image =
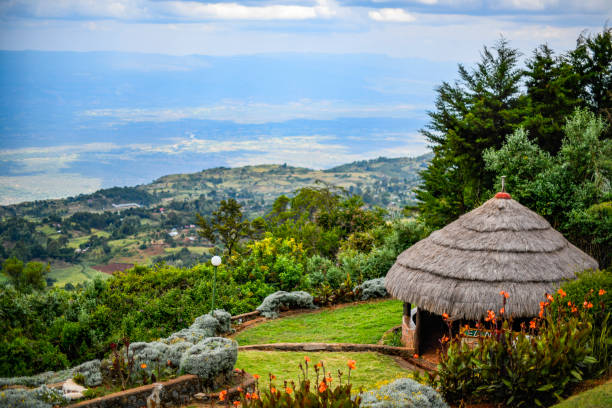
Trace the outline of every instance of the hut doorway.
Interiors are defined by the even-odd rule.
[[[436,357],[441,345],[440,340],[443,336],[448,335],[448,327],[441,316],[419,308],[417,312],[415,340],[415,350],[418,355],[428,355],[432,354]]]

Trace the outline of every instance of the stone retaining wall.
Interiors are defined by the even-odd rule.
[[[142,386],[124,391],[70,405],[66,408],[141,408],[147,406],[146,400],[152,393],[157,384],[163,384],[163,389],[161,396],[161,402],[165,405],[179,405],[189,403],[193,395],[200,391],[200,385],[198,377],[194,375],[184,375],[182,376],[165,382]]]

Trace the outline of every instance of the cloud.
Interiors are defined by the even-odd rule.
[[[381,8],[383,9],[369,11],[368,14],[370,18],[376,21],[383,22],[412,22],[416,20],[415,16],[407,12],[402,9],[396,8]]]
[[[251,5],[245,5],[238,2],[208,2],[172,0],[168,1],[125,0],[14,0],[0,4],[0,15],[53,19],[74,18],[106,19],[148,21],[178,21],[235,20],[301,20],[332,17],[335,13],[333,0],[318,0],[312,5],[279,4]]]
[[[83,113],[87,117],[107,118],[121,122],[166,122],[190,119],[231,121],[244,124],[258,124],[270,122],[282,122],[295,119],[334,119],[342,117],[413,117],[420,114],[426,109],[426,105],[401,104],[360,105],[341,101],[313,100],[303,99],[295,101],[279,104],[256,102],[247,102],[226,100],[219,104],[193,107],[157,109],[132,109],[128,108],[116,109],[98,109],[88,110]]]

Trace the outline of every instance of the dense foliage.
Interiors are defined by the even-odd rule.
[[[505,142],[499,150],[491,149],[485,151],[483,155],[486,168],[501,179],[501,175],[506,175],[507,185],[511,186],[513,198],[529,208],[548,218],[553,227],[561,232],[578,246],[590,253],[599,261],[601,269],[610,265],[612,242],[612,212],[609,205],[612,200],[612,191],[609,184],[612,179],[612,139],[602,139],[608,126],[603,119],[586,110],[578,109],[569,117],[563,128],[564,137],[557,154],[552,155],[545,151],[530,139],[529,135],[522,127],[508,136]]]
[[[609,271],[585,272],[577,280],[569,282],[560,289],[555,297],[548,295],[541,305],[540,315],[529,322],[522,323],[520,332],[512,331],[513,323],[501,314],[496,320],[495,313],[491,311],[488,319],[492,336],[481,336],[473,348],[458,335],[449,344],[446,351],[442,354],[437,378],[433,382],[439,386],[442,394],[448,402],[454,403],[486,400],[511,406],[549,406],[568,395],[575,385],[587,378],[600,375],[610,370],[611,338],[609,329],[610,305],[610,296],[608,292],[612,289],[612,275]]]
[[[104,356],[110,343],[126,336],[135,341],[153,341],[189,326],[195,318],[208,312],[211,306],[213,266],[205,262],[189,268],[181,268],[161,263],[150,267],[139,266],[120,273],[105,281],[97,279],[78,290],[68,291],[57,288],[42,290],[40,286],[26,290],[19,285],[8,285],[0,290],[0,376],[33,374],[42,371],[59,369]],[[355,299],[353,288],[366,279],[383,277],[399,252],[425,236],[430,231],[415,221],[384,222],[381,210],[367,210],[357,197],[327,189],[309,189],[297,192],[294,207],[287,205],[280,211],[273,210],[266,218],[266,232],[259,240],[239,242],[231,255],[226,251],[224,264],[217,269],[217,306],[235,314],[252,311],[269,295],[274,292],[304,290],[314,294],[322,304]],[[26,269],[19,261],[13,260],[5,264],[7,273],[19,267]],[[308,217],[302,217],[303,206],[309,206]],[[333,251],[325,242],[333,243]],[[327,234],[334,239],[322,239]],[[316,231],[312,235],[303,231]],[[40,290],[29,294],[30,289]]]
[[[518,52],[502,39],[492,48],[485,47],[477,64],[471,69],[459,65],[459,80],[453,84],[445,83],[438,87],[435,108],[430,114],[430,121],[423,133],[432,145],[435,156],[428,168],[421,173],[423,181],[417,192],[419,212],[426,224],[436,228],[443,226],[490,198],[501,174],[514,177],[506,184],[510,193],[526,200],[522,204],[535,204],[521,189],[525,181],[543,176],[541,189],[557,189],[557,191],[542,191],[538,200],[547,202],[533,208],[552,221],[554,226],[564,223],[566,233],[573,242],[594,255],[606,266],[609,261],[601,251],[611,252],[605,227],[609,231],[610,214],[598,206],[610,200],[609,147],[610,127],[603,123],[612,119],[611,83],[612,79],[612,28],[591,36],[581,35],[574,50],[557,56],[546,46],[538,47],[522,69],[520,65]],[[516,132],[520,135],[528,134],[531,141],[525,148],[518,175],[511,172],[508,163],[485,164],[484,152],[501,149],[509,135]],[[591,228],[602,228],[597,238],[590,237]],[[571,185],[580,186],[576,197],[570,195]],[[575,218],[573,224],[568,220],[558,221],[557,217]],[[556,170],[550,169],[551,161],[556,161]],[[577,107],[580,113],[570,116]],[[563,166],[575,166],[579,168],[567,169]],[[589,146],[594,139],[599,141]],[[568,215],[571,210],[577,214]]]

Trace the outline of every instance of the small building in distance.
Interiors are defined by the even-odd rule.
[[[112,206],[114,209],[121,210],[133,208],[140,208],[141,206],[140,204],[134,203],[114,204],[113,202]]]
[[[386,276],[386,289],[392,296],[405,302],[402,326],[402,340],[405,346],[413,349],[420,355],[440,345],[439,339],[449,331],[441,316],[445,312],[457,325],[477,321],[486,316],[488,310],[499,311],[502,306],[501,290],[510,294],[505,309],[505,315],[517,319],[535,317],[546,293],[553,294],[565,279],[574,279],[577,271],[599,268],[597,261],[570,243],[542,217],[511,198],[508,193],[500,192],[482,205],[420,241],[400,254]]]

